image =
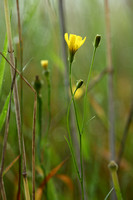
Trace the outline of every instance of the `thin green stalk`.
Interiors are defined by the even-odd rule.
[[[37,95],[37,130],[38,136],[37,145],[37,149],[38,159],[41,165],[41,144],[42,128],[42,98],[40,92],[40,90],[42,86],[41,82],[38,75],[37,77],[36,75],[34,83],[34,87],[36,91]]]
[[[74,107],[75,114],[77,127],[78,128],[79,138],[80,142],[79,140],[80,144],[80,162],[81,172],[81,176],[79,180],[80,180],[81,186],[82,196],[82,200],[84,200],[84,192],[83,177],[83,164],[82,149],[82,136],[80,130],[79,124],[77,111],[75,102],[73,93],[72,89],[71,74],[72,63],[70,59],[69,66],[69,77],[70,89],[73,103]]]
[[[48,90],[48,114],[49,112],[48,116],[49,114],[48,119],[48,124],[45,137],[46,137],[47,140],[49,129],[50,129],[51,117],[51,89],[50,78],[49,74],[47,75],[46,75]]]
[[[80,178],[81,180],[80,175],[77,163],[74,152],[73,147],[72,140],[70,132],[69,124],[69,120],[70,108],[72,101],[73,98],[72,98],[68,106],[67,117],[67,126],[69,139],[69,143],[67,139],[66,139],[70,149],[72,156],[75,168],[77,175],[79,179],[80,181]],[[76,92],[76,89],[74,93],[73,92],[73,97]]]
[[[38,152],[38,157],[41,162],[41,148],[40,150],[41,146],[40,144],[41,144],[42,130],[42,99],[40,95],[41,94],[37,94],[37,117],[38,131],[38,146],[37,144]]]
[[[69,78],[70,90],[71,94],[74,107],[75,114],[77,126],[79,135],[80,135],[80,129],[78,120],[78,116],[75,102],[72,89],[72,84],[71,77],[71,73],[72,69],[71,71],[72,66],[72,62],[69,62]]]
[[[110,161],[109,165],[108,166],[110,170],[113,182],[114,186],[114,187],[116,194],[118,200],[123,200],[121,191],[120,187],[117,173],[118,167],[118,165],[114,162],[116,161]]]
[[[114,189],[113,187],[106,196],[104,200],[107,200],[110,195]]]
[[[83,116],[83,120],[82,124],[81,135],[83,133],[85,120],[86,116],[86,107],[87,99],[87,95],[89,84],[90,79],[91,75],[92,68],[94,63],[94,61],[96,50],[97,49],[94,45],[93,56],[92,54],[92,59],[90,67],[87,81],[86,86],[85,94],[84,99],[84,105]]]
[[[82,147],[82,135],[80,132],[80,160],[81,174],[81,181],[80,179],[81,184],[82,198],[84,200],[84,184],[83,180],[84,182],[83,171],[83,160]]]

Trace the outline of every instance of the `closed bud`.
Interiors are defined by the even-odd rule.
[[[99,46],[101,39],[101,35],[99,35],[97,34],[95,38],[94,45],[95,49],[96,48]]]
[[[113,161],[110,161],[109,166],[108,164],[109,169],[113,172],[113,171],[117,171],[118,170],[118,166],[115,161],[111,160]]]
[[[81,79],[77,81],[76,86],[76,90],[80,88],[82,86],[83,82],[83,80]]]
[[[50,71],[48,69],[44,71],[43,74],[47,77],[49,77]]]
[[[42,86],[42,84],[39,78],[39,76],[36,76],[35,79],[34,83],[34,87],[37,92],[39,92]]]

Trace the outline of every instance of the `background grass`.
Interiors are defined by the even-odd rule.
[[[59,20],[59,13],[58,2],[54,0],[36,0],[20,1],[20,9],[22,28],[24,59],[24,65],[28,64],[23,74],[31,84],[35,79],[38,74],[43,83],[41,92],[43,103],[42,118],[43,138],[47,127],[48,117],[47,94],[47,83],[42,71],[40,60],[45,59],[49,59],[49,66],[51,73],[51,123],[47,145],[47,153],[44,153],[44,167],[45,165],[48,173],[69,155],[70,158],[58,172],[68,176],[72,180],[74,189],[73,193],[66,184],[55,177],[49,181],[48,186],[49,199],[79,199],[78,182],[74,171],[68,146],[64,138],[67,134],[66,121],[66,116],[67,102],[64,87],[64,65],[62,57],[61,40]],[[86,194],[91,200],[100,199],[104,199],[110,189],[110,174],[107,166],[109,159],[108,130],[108,125],[107,82],[107,75],[90,91],[88,105],[87,119],[83,143],[84,166],[86,186]],[[132,19],[133,4],[131,0],[126,1],[122,0],[115,1],[111,0],[110,5],[111,31],[112,53],[114,72],[114,90],[115,122],[116,144],[116,154],[118,151],[120,143],[132,100],[133,82],[132,73],[133,75],[133,60],[132,56],[133,48],[133,39],[132,34],[133,30]],[[105,26],[104,1],[100,0],[96,0],[90,1],[86,0],[64,1],[64,11],[66,28],[66,32],[88,37],[87,38],[85,44],[76,54],[75,60],[72,70],[72,78],[74,83],[81,78],[86,82],[92,54],[93,47],[92,43],[96,34],[101,34],[102,38],[101,44],[97,51],[91,79],[100,73],[106,66],[106,47]],[[31,190],[31,159],[32,125],[33,101],[34,99],[32,91],[24,84],[23,128],[26,150],[27,165],[29,185]],[[124,199],[132,199],[133,195],[132,187],[133,183],[132,168],[132,150],[133,142],[131,133],[133,132],[133,123],[130,128],[127,140],[122,165],[121,163],[119,176],[121,188]],[[9,165],[15,157],[19,154],[14,104],[12,104],[8,142],[6,156],[5,167]],[[17,162],[4,177],[7,199],[15,199],[17,189],[18,171],[18,164]],[[15,1],[11,0],[9,2],[11,14],[11,22],[15,55],[18,56],[18,37],[17,20],[16,5]],[[6,64],[0,100],[0,111],[1,113],[6,98],[9,93],[11,81],[9,66]],[[6,32],[3,1],[1,2],[0,13],[0,51],[4,50],[3,49]],[[75,102],[77,102],[79,112],[82,120],[83,102],[83,96]],[[0,154],[1,154],[4,131],[4,126],[0,134]],[[36,182],[37,186],[41,182],[42,178],[37,172]],[[41,151],[46,151],[43,147]]]

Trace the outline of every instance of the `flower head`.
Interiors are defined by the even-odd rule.
[[[86,36],[83,40],[81,36],[73,35],[75,34],[70,34],[69,39],[68,37],[68,33],[65,33],[64,38],[65,36],[65,40],[68,46],[70,52],[70,56],[72,60],[70,61],[74,61],[73,60],[74,55],[79,48],[83,45],[86,39]]]
[[[48,60],[41,60],[41,66],[46,70],[47,70],[48,64]]]

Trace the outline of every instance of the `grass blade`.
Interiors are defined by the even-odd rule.
[[[2,111],[0,115],[0,132],[2,128],[5,121],[8,108],[8,106],[10,98],[10,92],[9,95],[8,95],[5,103]]]
[[[6,62],[4,58],[2,57],[0,65],[0,93],[1,95],[1,91],[3,79],[5,66],[5,62]],[[4,45],[3,54],[5,57],[7,53],[6,54],[8,45],[7,36],[7,34],[5,37]]]
[[[52,177],[56,175],[56,174],[59,170],[64,164],[67,160],[69,158],[67,158],[63,161],[53,169],[51,170],[49,174],[45,177],[43,181],[39,187],[36,192],[36,198],[37,200],[41,200],[43,192],[43,190],[45,186]]]
[[[110,195],[114,189],[113,187],[106,196],[104,200],[107,200]]]
[[[25,195],[26,200],[30,200],[30,196],[29,189],[28,182],[27,178],[23,178],[24,183],[24,187]]]
[[[4,171],[3,174],[3,176],[9,171],[11,167],[15,164],[18,159],[19,159],[20,155],[18,155],[10,164]]]

